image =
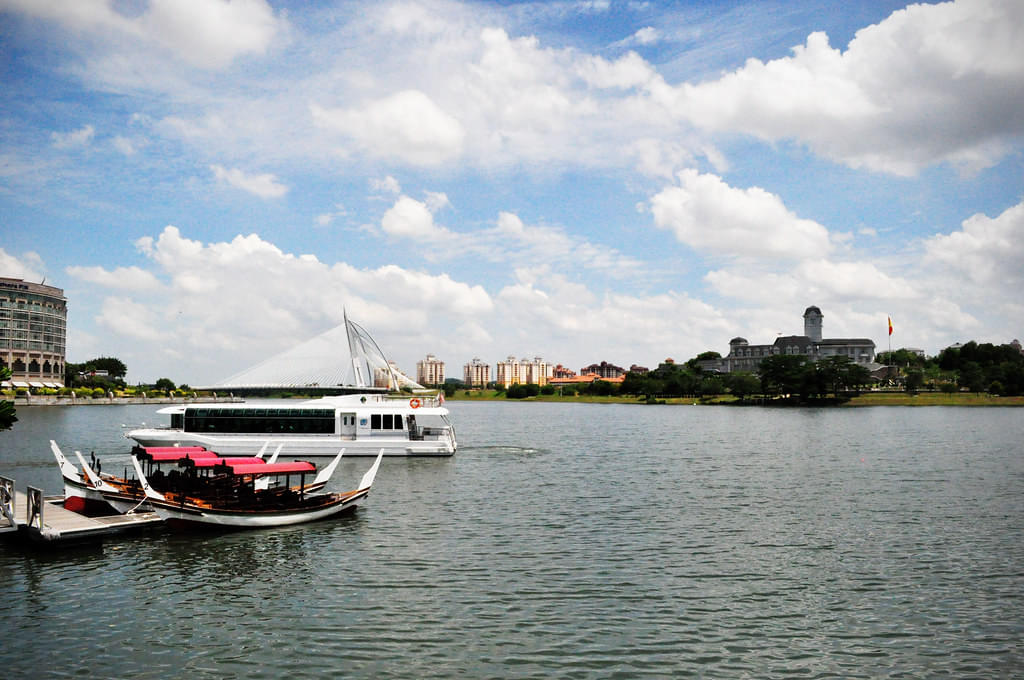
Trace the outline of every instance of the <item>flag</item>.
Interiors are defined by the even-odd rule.
[[[891,319],[891,317],[887,317],[888,319],[888,335],[891,336],[893,332],[893,325]]]

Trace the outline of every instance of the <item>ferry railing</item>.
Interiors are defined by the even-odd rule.
[[[366,403],[377,403],[381,404],[397,402],[409,402],[416,399],[422,407],[440,407],[441,403],[439,395],[426,395],[418,394],[404,395],[365,395]]]

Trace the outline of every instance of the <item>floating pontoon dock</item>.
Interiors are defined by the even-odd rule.
[[[26,494],[14,491],[14,480],[0,476],[0,534],[16,533],[29,538],[32,542],[47,545],[56,545],[64,543],[99,540],[104,537],[158,524],[162,521],[154,512],[147,512],[97,517],[89,517],[63,508],[63,497],[44,497],[40,489],[28,485]]]

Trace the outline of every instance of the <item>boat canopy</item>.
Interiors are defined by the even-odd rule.
[[[268,475],[279,475],[297,473],[307,473],[316,471],[316,467],[312,463],[305,461],[297,461],[293,462],[271,463],[240,465],[230,466],[234,475],[247,475],[251,474]]]
[[[186,460],[219,460],[220,456],[214,452],[210,451],[200,451],[177,453],[169,451],[163,452],[155,452],[151,453],[147,452],[140,453],[135,455],[141,460],[149,460],[155,462],[162,462]]]

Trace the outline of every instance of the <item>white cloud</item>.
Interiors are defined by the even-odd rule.
[[[135,242],[138,250],[152,262],[152,277],[168,278],[170,285],[134,292],[117,303],[132,316],[131,337],[153,339],[153,345],[134,345],[131,353],[162,355],[159,345],[172,335],[179,350],[192,358],[187,367],[193,374],[179,378],[191,383],[215,382],[341,323],[343,309],[372,332],[387,350],[408,362],[420,348],[409,337],[446,336],[447,329],[488,314],[493,308],[493,300],[481,286],[460,282],[447,275],[411,271],[392,264],[363,270],[344,263],[328,264],[311,255],[292,255],[256,235],[238,236],[227,242],[206,243],[184,237],[176,227],[168,226],[156,237],[145,237]],[[100,322],[113,329],[130,315],[106,304]],[[116,272],[88,272],[100,278],[112,277]],[[160,340],[149,334],[155,328],[160,329]],[[182,368],[158,370],[180,374]],[[146,359],[147,364],[160,365],[158,360]]]
[[[779,197],[758,187],[739,189],[731,187],[716,176],[688,169],[679,173],[680,186],[667,187],[650,199],[651,209],[657,226],[672,231],[680,241],[698,250],[740,256],[797,258],[820,257],[831,249],[828,231],[816,222],[798,217],[786,208]]]
[[[318,215],[314,220],[317,225],[323,227],[328,226],[337,218],[346,216],[348,212],[342,204],[337,204],[334,211]]]
[[[579,71],[582,78],[592,86],[602,89],[609,89],[614,88],[626,90],[643,86],[659,78],[650,64],[633,51],[614,62],[609,62],[600,56],[595,56],[580,64]]]
[[[284,28],[283,20],[275,17],[273,10],[265,0],[150,0],[148,11],[140,18],[142,30],[166,48],[175,52],[182,58],[194,65],[209,68],[219,68],[225,66],[238,56],[265,52],[278,32]]]
[[[428,201],[424,203],[403,195],[396,202],[391,208],[386,211],[381,221],[381,226],[384,232],[392,236],[407,238],[423,241],[443,240],[451,237],[451,232],[442,227],[435,224],[433,214],[440,206],[435,202]]]
[[[129,298],[108,297],[104,300],[99,314],[96,319],[97,323],[104,327],[111,332],[129,339],[137,341],[161,342],[167,339],[164,328],[165,325],[157,314],[149,306],[136,302]]]
[[[825,33],[813,33],[787,57],[765,63],[752,58],[741,68],[717,80],[696,85],[684,85],[675,92],[674,110],[707,129],[745,132],[769,140],[792,138],[806,143],[819,154],[852,166],[909,175],[928,165],[947,161],[971,170],[990,166],[1007,152],[1010,141],[1024,132],[1024,118],[1017,114],[1024,106],[1024,61],[1016,57],[1024,38],[1024,5],[1016,0],[962,0],[933,5],[917,4],[896,12],[880,23],[860,30],[845,52],[832,48]]]
[[[505,287],[497,297],[496,322],[503,323],[497,336],[505,342],[505,348],[495,347],[494,351],[502,357],[508,354],[529,355],[541,354],[551,362],[567,363],[574,359],[586,362],[606,360],[628,366],[632,363],[647,363],[651,368],[667,356],[688,358],[709,347],[716,346],[720,337],[727,337],[732,327],[719,310],[684,293],[672,292],[643,297],[609,293],[601,297],[557,274],[547,273],[542,283],[523,271],[518,283]],[[538,338],[534,329],[546,328],[543,339]],[[581,348],[581,337],[587,340]]]
[[[1024,203],[1017,203],[994,219],[980,213],[974,215],[963,222],[961,230],[945,235],[937,235],[927,240],[925,245],[927,257],[933,262],[939,263],[955,273],[957,277],[964,276],[975,285],[984,286],[988,295],[997,290],[1009,295],[1017,296],[1024,287]]]
[[[662,36],[658,30],[649,26],[639,29],[634,33],[633,38],[638,44],[646,46],[654,44],[660,41]]]
[[[172,54],[186,63],[203,68],[222,68],[241,55],[263,53],[275,37],[287,27],[286,23],[277,17],[265,0],[150,0],[136,17],[118,12],[115,3],[98,0],[79,0],[71,3],[58,0],[4,0],[3,5],[8,9],[61,24],[74,33],[91,35],[107,54],[106,59],[129,61],[131,55],[144,55],[155,47]]]
[[[219,165],[211,165],[210,169],[218,180],[264,199],[282,197],[289,191],[288,187],[280,183],[274,174],[264,174],[250,175],[237,168],[227,169]]]
[[[371,102],[358,109],[326,109],[316,105],[311,108],[314,121],[318,124],[352,139],[358,147],[371,156],[396,157],[418,165],[436,165],[460,156],[466,133],[457,119],[445,111],[420,90],[407,90]]]
[[[396,195],[401,193],[401,185],[395,178],[389,175],[382,179],[371,179],[370,184],[371,188],[373,191],[382,193]]]
[[[614,278],[635,278],[645,269],[643,263],[613,247],[594,243],[566,232],[564,228],[542,225],[526,225],[518,215],[508,212],[501,212],[493,228],[469,233],[460,233],[460,252],[473,251],[494,262],[509,264],[517,268],[532,267],[556,268],[565,267],[602,272]]]
[[[18,256],[7,252],[4,248],[0,247],[0,276],[39,283],[45,277],[41,272],[45,270],[44,264],[39,254],[33,251],[26,252]]]
[[[95,134],[95,128],[91,125],[87,125],[77,130],[61,133],[63,132],[51,132],[51,142],[54,147],[60,149],[67,149],[86,146],[90,144]]]
[[[746,302],[771,307],[781,300],[812,300],[816,304],[830,305],[860,303],[879,305],[911,303],[924,298],[920,284],[902,277],[888,275],[871,262],[861,261],[838,262],[814,257],[778,272],[769,264],[761,267],[739,266],[709,271],[704,278],[718,294]]]
[[[65,271],[71,276],[83,281],[107,288],[141,291],[159,289],[161,285],[157,278],[150,272],[136,266],[128,267],[118,267],[111,271],[98,266],[89,267],[77,266],[68,266]]]
[[[123,136],[115,136],[111,141],[114,148],[119,152],[126,156],[130,156],[135,154],[137,150],[136,145],[132,140]]]

